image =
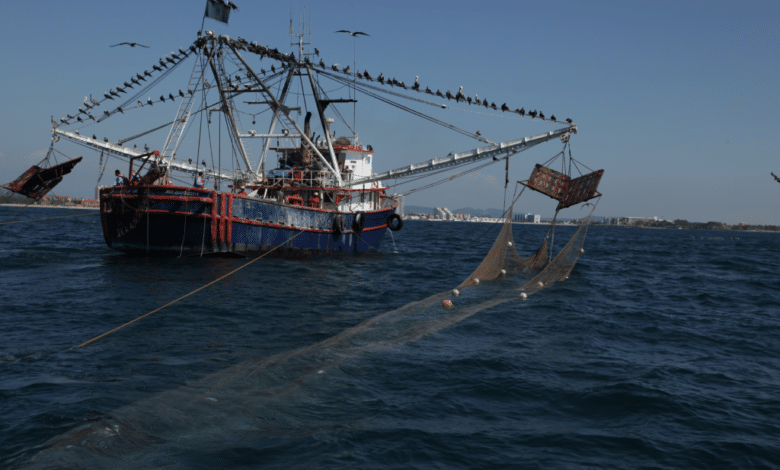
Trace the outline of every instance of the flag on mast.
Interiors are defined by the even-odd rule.
[[[207,0],[204,16],[224,23],[228,24],[231,7],[227,4],[220,0]]]

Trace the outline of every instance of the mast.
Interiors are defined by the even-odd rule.
[[[237,128],[233,114],[232,106],[229,103],[221,82],[220,77],[213,60],[214,53],[209,56],[208,62],[213,74],[219,91],[223,109],[235,137],[237,141],[240,154],[246,165],[248,172],[252,174],[256,180],[258,179],[257,174],[252,170],[252,166],[248,158]],[[212,47],[216,48],[216,44]]]
[[[314,144],[290,115],[286,107],[281,104],[276,98],[272,92],[249,65],[243,57],[238,52],[235,46],[228,36],[220,36],[220,40],[225,40],[230,48],[236,56],[243,64],[247,71],[261,87],[263,92],[272,100],[276,112],[281,111],[287,120],[298,132],[302,140],[306,142],[323,164],[330,172],[336,181],[338,186],[342,186],[343,182],[340,174],[323,156]]]

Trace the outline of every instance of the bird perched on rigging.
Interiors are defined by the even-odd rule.
[[[319,62],[319,66],[324,69],[325,67],[326,69],[326,64],[325,64],[323,59],[321,58]]]
[[[412,90],[419,91],[420,85],[418,80],[419,76],[415,76],[415,81],[413,85],[411,86]]]
[[[148,76],[150,77],[152,76],[151,73],[147,72],[149,71],[147,70],[144,71],[144,76]]]
[[[380,73],[379,77],[377,79],[380,83],[385,84],[385,79],[382,73]]]
[[[509,107],[508,107],[505,102],[501,107],[502,112],[505,112],[510,111]]]
[[[516,108],[515,112],[516,112],[522,116],[524,116],[526,112],[525,112],[524,108],[522,108],[518,110]]]
[[[487,100],[485,99],[484,98],[482,103],[485,108],[488,108],[489,106],[489,104]]]
[[[180,89],[179,91],[179,95],[183,98],[185,97],[185,95]]]
[[[556,121],[556,119],[554,115],[551,115],[550,120],[555,121]]]
[[[460,86],[458,91],[455,97],[457,103],[458,102],[462,100],[465,101],[465,96],[462,92],[463,86]]]
[[[132,85],[130,84],[126,81],[125,80],[124,85],[127,88],[128,87],[132,89],[133,89]]]
[[[446,94],[446,98],[449,100],[455,97],[451,94],[450,90],[447,90]]]
[[[147,48],[149,48],[149,46],[146,46],[138,43],[132,42],[124,42],[117,44],[110,46],[111,47],[115,47],[123,45],[128,45],[133,48],[137,46]]]
[[[137,100],[138,107],[142,107],[144,106],[142,102],[139,100],[138,102]]]
[[[169,99],[172,101],[174,101],[174,97],[173,97],[172,93],[169,93]]]
[[[164,96],[162,95],[161,94],[160,101],[162,102],[166,101],[165,100]]]
[[[567,117],[567,119],[565,121],[570,124],[573,122],[571,118],[569,117]]]
[[[153,102],[149,96],[147,100],[147,101],[149,105],[153,105]]]
[[[274,65],[272,63],[271,68],[271,72],[274,73],[276,72]]]
[[[370,81],[373,81],[372,77],[369,74],[367,70],[364,70],[363,77],[364,75],[364,78]]]
[[[437,89],[437,92],[435,94],[440,97],[444,98],[444,95],[440,92],[441,91]]]
[[[542,113],[544,112],[539,111],[539,117],[544,120],[545,118],[544,114]]]
[[[338,30],[340,31],[336,31],[336,33],[347,33],[351,35],[353,37],[355,37],[359,35],[362,35],[371,36],[366,33],[358,31],[354,32],[353,32],[346,30]]]
[[[343,70],[344,73],[349,74],[350,67],[348,64]]]
[[[319,51],[316,47],[314,49],[316,57],[317,56],[319,56]]]

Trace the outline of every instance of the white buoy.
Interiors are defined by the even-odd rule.
[[[581,255],[582,254],[584,253],[584,249],[582,247],[580,250]]]
[[[480,282],[481,281],[477,278],[474,278],[474,284],[479,284]]]
[[[519,296],[522,300],[526,300],[528,296],[527,295],[526,293],[522,292]]]
[[[544,283],[541,281],[540,280],[537,284],[537,286],[541,288],[542,287],[544,287]]]
[[[458,296],[460,295],[460,293],[458,289],[453,289],[452,292],[453,295]]]
[[[507,245],[509,247],[513,246],[513,242],[509,241]]]
[[[499,272],[503,275],[506,275],[507,273],[505,269],[503,269]]]

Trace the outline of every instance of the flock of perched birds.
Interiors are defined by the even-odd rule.
[[[527,111],[523,108],[511,108],[505,103],[499,106],[475,94],[473,98],[463,94],[463,85],[454,95],[449,89],[443,94],[438,88],[435,93],[428,86],[423,90],[419,82],[419,76],[415,77],[414,83],[408,86],[395,78],[387,78],[381,73],[375,78],[367,71],[351,73],[349,64],[339,71],[339,64],[334,64],[328,67],[321,58],[318,64],[313,64],[308,57],[304,57],[304,63],[311,66],[318,66],[324,70],[330,69],[360,79],[437,96],[449,100],[454,100],[505,112],[513,112],[522,116],[558,122],[554,114],[547,117],[542,111],[533,110]],[[69,124],[73,121],[82,122],[88,120],[99,121],[117,112],[124,113],[121,105],[112,111],[104,110],[102,116],[92,115],[92,109],[107,100],[112,100],[136,86],[141,86],[154,71],[161,72],[169,67],[177,64],[191,53],[204,46],[206,38],[199,30],[197,41],[186,50],[179,48],[179,54],[173,53],[160,59],[158,64],[153,65],[152,72],[145,70],[143,74],[138,73],[129,80],[105,93],[104,99],[99,101],[91,97],[85,97],[84,108],[79,108],[75,116],[69,114],[57,123],[52,116],[52,124],[56,127]],[[262,58],[267,57],[282,63],[280,71],[297,63],[294,53],[286,54],[281,52],[276,48],[271,48],[240,38],[228,40],[229,45],[258,55]],[[162,94],[158,100],[147,99],[146,103],[137,100],[137,107],[150,106],[157,102],[174,101],[176,97],[172,92],[166,97]],[[241,76],[236,75],[237,83],[233,83],[230,76],[227,77],[227,87],[235,91],[240,89]],[[340,30],[339,33],[347,33],[354,37],[368,34],[357,31]],[[109,47],[125,45],[132,47],[148,47],[137,43],[123,42]],[[178,95],[183,98],[187,94],[191,95],[195,92],[187,88],[186,92],[179,89]],[[249,90],[253,88],[252,84],[243,84],[243,90]],[[271,65],[270,70],[273,75],[277,72],[276,66]],[[267,71],[261,67],[261,75],[267,75]],[[319,50],[315,48],[314,55],[319,57]],[[212,31],[206,31],[206,36],[213,35]],[[204,87],[211,87],[204,79]],[[572,120],[568,117],[565,122],[571,124]]]

